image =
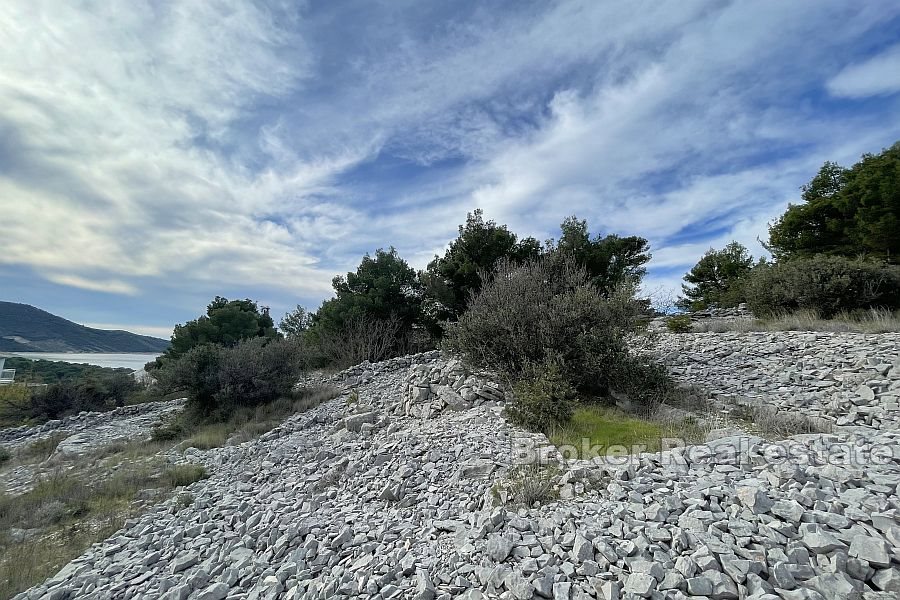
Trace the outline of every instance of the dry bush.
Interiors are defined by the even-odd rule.
[[[505,481],[499,482],[493,486],[491,492],[495,499],[505,504],[512,504],[527,507],[532,507],[554,501],[559,497],[556,483],[560,474],[559,468],[554,465],[529,464],[525,465],[517,465],[510,470]]]
[[[349,367],[366,361],[377,362],[387,359],[398,352],[403,353],[403,350],[395,350],[398,346],[402,348],[408,345],[408,341],[399,340],[404,323],[394,314],[388,319],[369,319],[358,317],[347,320],[339,330],[334,331],[321,327],[312,329],[310,338],[323,363],[340,369]]]

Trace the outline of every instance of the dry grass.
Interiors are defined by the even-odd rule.
[[[336,388],[326,386],[299,390],[290,398],[282,398],[273,402],[255,407],[243,407],[236,410],[226,421],[193,425],[181,425],[182,430],[191,432],[182,445],[201,449],[207,449],[224,446],[228,444],[237,444],[256,438],[278,426],[291,415],[304,412],[338,396],[341,392]]]
[[[502,504],[511,504],[528,507],[547,503],[557,499],[559,495],[556,485],[557,479],[560,474],[559,468],[553,465],[528,464],[515,466],[509,471],[506,480],[496,483],[491,489],[491,494]]]
[[[717,320],[693,324],[693,331],[718,333],[729,332],[743,332],[810,331],[872,333],[900,332],[900,312],[893,312],[883,309],[870,309],[872,310],[849,313],[842,313],[830,319],[822,319],[817,312],[808,310],[797,311],[764,319],[751,319]]]
[[[782,440],[794,435],[817,433],[830,433],[833,425],[828,421],[807,416],[797,412],[779,410],[773,407],[764,405],[733,404],[728,406],[719,419],[718,426],[735,426],[770,440]]]
[[[125,519],[139,512],[140,504],[135,501],[140,490],[155,489],[157,498],[163,497],[172,490],[207,477],[204,468],[198,465],[129,464],[124,462],[115,473],[103,479],[88,472],[77,474],[56,472],[38,483],[32,490],[17,496],[0,495],[0,597],[9,597],[43,580],[81,553],[93,543],[104,539],[121,527]],[[26,539],[16,539],[24,534],[21,530],[28,531]]]
[[[36,441],[26,446],[17,452],[17,457],[22,463],[31,462],[40,462],[47,459],[54,453],[60,442],[67,438],[69,434],[61,433],[54,433],[47,437]]]

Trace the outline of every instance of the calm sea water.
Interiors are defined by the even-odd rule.
[[[31,352],[12,353],[20,357],[32,359],[40,359],[73,363],[84,363],[104,367],[122,367],[137,370],[142,369],[145,364],[155,359],[160,354],[148,353],[54,353]]]

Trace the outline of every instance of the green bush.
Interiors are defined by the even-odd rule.
[[[608,301],[589,283],[587,271],[566,254],[557,252],[542,256],[521,266],[503,259],[493,276],[485,275],[487,282],[478,294],[471,299],[467,310],[456,323],[448,327],[446,347],[477,367],[487,369],[515,380],[526,378],[535,365],[558,362],[564,378],[580,391],[593,390],[606,392],[611,366],[628,352],[622,335],[632,328],[637,308],[630,291],[621,287]]]
[[[631,359],[625,341],[626,333],[633,330],[640,304],[634,300],[633,288],[621,286],[607,298],[590,282],[588,272],[568,254],[556,250],[520,266],[504,259],[493,274],[485,277],[486,284],[470,301],[468,309],[447,331],[445,348],[462,356],[473,367],[493,371],[506,378],[515,391],[516,399],[510,408],[511,418],[534,429],[546,429],[550,424],[568,421],[576,394],[584,398],[597,398],[609,395],[611,389],[624,384],[618,373],[623,369],[633,370],[640,364]],[[636,396],[635,401],[639,401],[645,396]]]
[[[676,315],[666,319],[666,326],[669,331],[675,333],[690,333],[693,329],[693,321],[690,315]]]
[[[824,318],[830,318],[844,311],[849,312],[860,309],[877,308],[895,309],[900,307],[900,267],[871,261],[833,256],[818,255],[810,258],[799,258],[768,265],[758,265],[752,272],[747,285],[748,305],[757,316],[764,317],[802,310],[814,310]]]
[[[204,418],[224,419],[240,406],[257,406],[291,394],[292,389],[300,377],[302,369],[298,343],[282,339],[253,338],[239,342],[233,347],[205,345],[194,347],[177,359],[167,364],[160,374],[161,381],[166,388],[184,390],[188,396],[188,407],[192,413]],[[167,432],[161,428],[158,435],[166,436]]]
[[[513,385],[513,398],[506,406],[507,414],[512,421],[532,430],[545,430],[558,423],[564,423],[570,420],[576,403],[575,391],[563,375],[560,365],[554,362],[530,368],[528,373]]]

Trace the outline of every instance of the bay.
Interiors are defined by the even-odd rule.
[[[54,353],[32,352],[18,352],[11,355],[29,359],[39,359],[80,364],[89,364],[102,367],[125,368],[136,370],[142,369],[146,363],[161,355],[157,353]]]

